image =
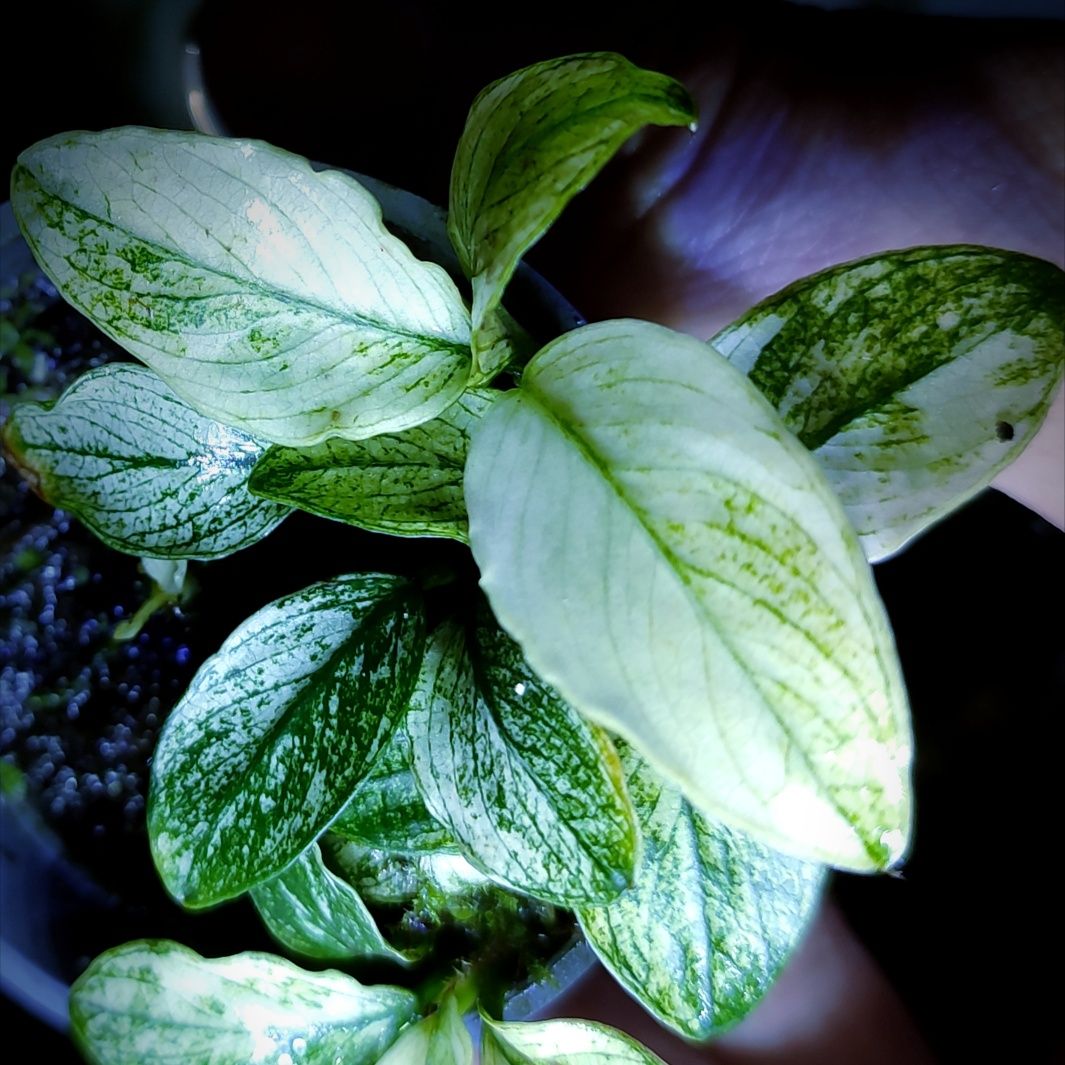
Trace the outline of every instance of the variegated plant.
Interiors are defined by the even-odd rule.
[[[449,975],[383,933],[371,911],[429,892],[452,909],[528,905],[571,910],[593,949],[628,991],[670,1029],[703,1040],[740,1020],[764,994],[804,931],[829,866],[874,873],[904,859],[911,827],[911,738],[906,696],[887,620],[869,568],[986,485],[1032,438],[1062,377],[1062,273],[1020,254],[966,246],[890,252],[802,280],[705,342],[639,321],[598,322],[551,339],[537,352],[501,302],[519,260],[570,200],[639,126],[693,124],[692,102],[679,84],[604,53],[537,64],[494,83],[475,100],[453,167],[447,228],[463,278],[417,258],[384,226],[377,202],[354,180],[260,143],[138,129],[54,136],[23,153],[12,177],[12,200],[24,236],[63,296],[147,366],[112,364],[88,373],[53,405],[17,405],[3,429],[4,449],[42,495],[73,512],[111,547],[153,560],[210,560],[263,538],[294,508],[382,533],[468,543],[485,597],[460,573],[418,578],[418,542],[410,542],[413,577],[349,572],[262,606],[204,665],[168,720],[154,759],[148,821],[152,852],[167,890],[187,908],[210,907],[248,892],[277,940],[297,955],[352,966],[368,958],[418,976],[416,994],[255,954],[210,962],[171,942],[128,943],[94,961],[72,991],[74,1034],[96,1062],[473,1062],[474,1048],[460,1015],[480,1001],[484,1062],[652,1062],[655,1057],[619,1033],[586,1022],[509,1023],[476,955]]]

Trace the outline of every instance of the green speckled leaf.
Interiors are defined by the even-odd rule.
[[[385,940],[355,889],[326,869],[318,845],[312,845],[278,876],[251,889],[251,898],[270,933],[284,946],[297,953],[316,959],[339,961],[371,957],[380,957],[405,964],[408,959]]]
[[[375,759],[372,769],[357,787],[351,799],[330,827],[332,833],[346,840],[398,854],[425,854],[456,851],[457,847],[448,830],[430,814],[418,790],[410,765],[409,739],[404,727],[398,727],[384,751]]]
[[[435,1012],[406,1029],[377,1065],[474,1065],[473,1043],[468,1029],[460,1013],[454,994],[447,994]]]
[[[166,722],[154,755],[147,825],[156,865],[170,894],[189,908],[206,907],[237,895],[280,873],[319,836],[347,801],[406,709],[424,650],[424,621],[419,601],[410,586],[396,577],[364,573],[317,584],[268,605],[243,623],[201,668]]]
[[[314,173],[307,161],[258,142],[207,137],[192,133],[127,128],[95,133],[69,133],[43,140],[21,154],[12,176],[12,202],[20,227],[39,262],[66,298],[126,349],[157,371],[184,399],[202,413],[271,441],[300,446],[335,435],[355,438],[401,430],[436,416],[462,392],[470,371],[469,316],[455,287],[441,267],[419,261],[383,227],[379,205],[356,181],[339,172]]]
[[[306,973],[285,960],[264,954],[249,953],[221,959],[205,959],[184,947],[168,941],[138,941],[110,950],[93,961],[71,989],[70,1010],[73,1035],[88,1059],[100,1065],[311,1065],[374,1065],[416,1011],[416,999],[409,991],[387,986],[368,987],[339,972]]]
[[[447,826],[471,862],[499,881],[542,900],[567,905],[613,898],[631,881],[638,844],[634,816],[626,794],[617,755],[605,733],[585,721],[537,677],[523,659],[519,648],[484,613],[468,631],[453,623],[444,624],[431,639],[407,722],[412,744],[414,773],[430,811]]]
[[[891,865],[905,850],[910,822],[910,731],[906,698],[887,620],[853,529],[816,463],[746,378],[704,343],[648,323],[620,321],[583,327],[546,346],[525,369],[521,388],[507,393],[486,413],[471,442],[466,481],[471,545],[499,622],[519,641],[533,669],[576,708],[629,741],[701,811],[798,856],[862,871]]]
[[[666,1065],[659,1057],[623,1032],[595,1022],[579,1020],[552,1020],[537,1022],[496,1022],[482,1015],[481,1065]]]
[[[618,744],[642,832],[643,854],[633,886],[609,905],[578,910],[578,919],[589,943],[620,983],[663,1023],[687,1038],[704,1040],[741,1020],[762,998],[803,933],[818,901],[824,868],[776,853],[737,831],[709,822],[693,810],[677,789],[665,783],[628,745]]]
[[[288,506],[255,498],[247,490],[248,478],[265,445],[244,433],[197,414],[149,369],[129,364],[110,364],[82,375],[51,407],[30,403],[16,405],[2,430],[3,447],[32,486],[51,503],[75,513],[103,542],[120,551],[165,559],[221,557],[252,544],[270,532],[291,511]]]
[[[570,200],[587,185],[627,139],[644,125],[691,125],[695,119],[694,104],[682,86],[668,77],[638,68],[619,55],[589,52],[535,64],[487,86],[474,101],[456,152],[451,176],[448,230],[460,260],[473,285],[475,375],[483,381],[499,370],[507,355],[491,344],[500,327],[491,317],[522,255],[542,236]]]
[[[1014,253],[985,248],[947,246],[893,252],[836,267],[800,281],[760,304],[710,342],[752,379],[783,416],[786,423],[814,453],[855,524],[869,560],[882,559],[983,488],[1025,448],[1046,415],[1065,368],[1065,274],[1053,264]]]
[[[344,521],[370,530],[400,535],[449,537],[465,542],[467,524],[462,482],[470,431],[497,394],[486,390],[470,390],[435,419],[398,434],[386,434],[359,441],[333,439],[302,449],[273,446],[258,460],[249,485],[254,494],[295,506],[323,517]]]

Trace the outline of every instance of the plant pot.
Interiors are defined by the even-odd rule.
[[[28,779],[6,770],[0,809],[2,896],[0,990],[50,1027],[66,1031],[68,987],[95,954],[136,938],[173,938],[211,957],[253,949],[278,952],[246,899],[200,915],[186,914],[167,898],[151,864],[143,820],[148,766],[157,729],[200,663],[244,617],[267,602],[337,571],[333,546],[358,553],[360,570],[394,569],[397,540],[295,513],[264,542],[198,570],[200,587],[187,609],[175,608],[151,616],[135,639],[119,644],[111,638],[116,624],[136,611],[151,589],[135,558],[110,551],[77,523],[31,495],[11,469],[4,471],[4,585],[0,590],[15,619],[3,640],[13,667],[4,679],[3,749],[6,764],[21,761]],[[121,353],[58,298],[18,233],[9,204],[0,205],[0,291],[36,301],[43,310],[31,325],[37,353],[22,350],[23,382],[41,398],[51,398],[84,369]],[[381,202],[387,219],[419,255],[458,271],[448,240],[442,211],[415,196],[360,176]],[[522,1020],[539,1012],[590,969],[594,957],[581,939],[573,938],[547,962],[547,976],[515,986],[506,1000],[505,1017]],[[524,266],[514,281],[512,303],[533,331],[546,338],[582,323],[580,315],[544,280]],[[43,333],[71,328],[78,341],[75,363],[66,367]],[[308,526],[314,531],[314,552],[299,547]],[[43,644],[52,658],[47,666],[34,657]],[[462,549],[447,541],[438,549],[447,557]],[[33,686],[45,672],[54,691]],[[92,603],[79,613],[79,597]]]

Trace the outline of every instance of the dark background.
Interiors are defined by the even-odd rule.
[[[917,831],[913,854],[900,878],[836,875],[832,891],[943,1060],[1049,1061],[1057,1047],[1062,931],[1058,856],[1065,665],[1061,617],[1065,557],[1062,534],[1004,497],[991,491],[876,572],[895,629],[911,695],[917,741]],[[346,3],[311,0],[279,5],[212,1],[196,24],[207,87],[231,132],[266,139],[313,158],[361,170],[445,203],[449,161],[471,98],[487,81],[534,60],[586,49],[618,49],[640,64],[671,72],[699,45],[702,28],[670,2],[616,7],[610,24],[582,15],[580,4],[542,4],[519,32],[505,31],[457,6],[393,2],[355,22]],[[176,98],[180,66],[153,49],[180,26],[192,4],[146,5],[128,0],[91,3],[21,5],[5,15],[6,52],[22,54],[21,74],[10,78],[1,163],[6,174],[22,146],[61,130],[127,124],[189,125]],[[767,48],[805,48],[828,64],[847,63],[835,46],[840,17],[750,3],[735,22],[763,29]],[[586,236],[593,206],[578,201],[530,258],[567,293],[587,288],[588,279],[573,275],[565,249]],[[40,1061],[77,1060],[65,1042],[6,1005],[10,1034],[27,1036]],[[919,48],[923,22],[909,18],[855,15],[880,45]],[[1003,24],[1001,33],[1061,35],[1060,24]],[[972,25],[959,22],[955,40],[965,49]]]

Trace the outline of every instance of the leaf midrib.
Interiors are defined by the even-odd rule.
[[[635,507],[623,487],[610,475],[609,471],[585,440],[567,425],[564,419],[551,408],[548,396],[534,391],[527,380],[520,391],[562,436],[572,444],[588,465],[596,471],[616,495],[675,575],[698,614],[708,621],[721,644],[747,677],[752,678],[752,687],[758,694],[759,701],[777,724],[792,749],[798,752],[812,779],[819,785],[822,795],[854,834],[863,850],[869,852],[869,844],[854,823],[854,819],[839,800],[834,789],[827,787],[821,773],[803,745],[796,743],[793,732],[754,680],[755,674],[722,631],[715,617],[706,610],[676,556],[658,534],[644,521],[642,508]],[[726,752],[733,761],[740,775],[745,777],[729,745],[725,744]]]
[[[49,190],[37,177],[35,173],[22,164],[17,164],[13,176],[13,181],[20,171],[28,175],[43,195],[73,211],[82,219],[93,221],[113,232],[130,234],[133,240],[160,253],[191,270],[230,281],[261,296],[289,306],[304,307],[330,318],[359,327],[425,343],[431,348],[450,351],[461,355],[469,353],[469,346],[437,335],[420,333],[367,316],[344,311],[283,288],[269,288],[254,278],[243,278],[237,274],[194,262],[184,253],[122,228],[112,221],[87,210]],[[70,263],[67,254],[59,256],[73,273],[83,274]],[[39,242],[27,234],[27,239],[36,253],[39,249]],[[62,235],[80,248],[81,242],[70,236],[64,228]],[[131,276],[139,276],[128,263]],[[143,294],[148,299],[156,293],[150,291]]]
[[[527,777],[536,782],[537,790],[546,800],[558,823],[564,825],[578,850],[589,857],[608,883],[612,884],[618,870],[607,864],[602,856],[589,849],[578,832],[556,803],[553,789],[545,788],[538,775],[531,766],[521,744],[514,743],[510,730],[501,719],[495,690],[488,679],[489,667],[485,661],[485,653],[471,628],[463,629],[464,645],[471,667],[472,679],[477,697],[484,705],[489,719],[505,742],[506,748],[520,763]],[[524,682],[536,688],[543,686],[538,678],[523,678]],[[545,844],[550,845],[550,839],[545,838]],[[569,708],[563,703],[564,710]],[[574,904],[572,898],[568,904]]]
[[[216,809],[229,809],[233,804],[234,797],[247,783],[250,776],[259,769],[279,735],[286,730],[293,716],[300,712],[305,712],[306,704],[323,684],[323,673],[328,669],[330,678],[335,676],[334,663],[340,658],[349,653],[353,642],[379,614],[383,614],[394,601],[410,594],[410,589],[401,584],[394,584],[382,599],[375,601],[368,611],[361,616],[357,624],[315,671],[254,745],[251,756],[242,762],[242,771],[232,775],[216,802]],[[201,832],[199,839],[192,847],[194,865],[203,865],[204,848],[209,848],[211,836]],[[217,830],[219,819],[217,815],[208,822],[212,830]],[[284,871],[279,870],[256,882],[260,883]],[[195,890],[190,897],[195,898]]]

